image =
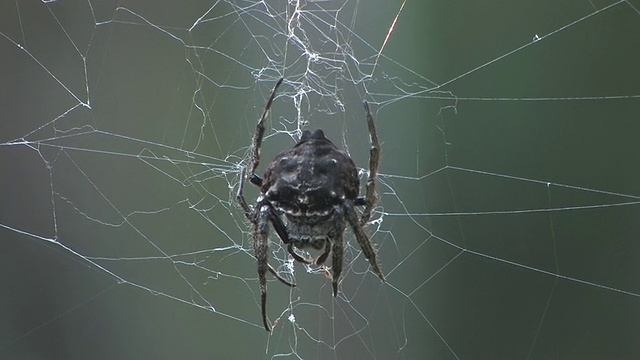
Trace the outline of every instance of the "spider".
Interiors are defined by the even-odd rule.
[[[363,227],[371,217],[371,211],[377,202],[376,181],[380,147],[373,119],[367,101],[363,102],[372,146],[370,150],[369,171],[365,197],[359,197],[359,181],[354,161],[346,152],[339,149],[319,129],[312,132],[305,130],[297,144],[291,149],[283,151],[269,163],[262,179],[255,173],[260,161],[260,150],[265,130],[265,120],[278,88],[284,79],[280,78],[273,89],[257,124],[251,145],[248,181],[260,188],[260,193],[253,208],[248,205],[243,194],[246,168],[242,169],[237,199],[246,217],[253,225],[252,235],[260,286],[262,318],[265,330],[270,331],[266,313],[266,274],[267,270],[283,283],[292,287],[296,285],[282,278],[267,261],[269,222],[294,260],[306,264],[323,264],[332,253],[332,279],[333,297],[337,296],[339,281],[343,265],[344,241],[343,234],[348,224],[352,229],[365,257],[378,277],[384,282],[385,278],[376,259],[376,253]],[[293,248],[302,249],[311,248],[324,251],[315,261],[299,255]],[[365,206],[360,218],[355,210],[356,206]]]

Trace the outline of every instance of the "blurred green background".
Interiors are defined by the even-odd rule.
[[[0,167],[0,299],[0,359],[101,359],[304,358],[453,359],[632,358],[640,352],[640,287],[639,163],[640,2],[591,1],[357,2],[301,2],[299,17],[287,2],[129,1],[6,2],[0,12]],[[268,314],[277,324],[269,337],[260,324],[259,294],[247,225],[233,198],[256,120],[277,77],[286,77],[271,113],[261,167],[277,153],[293,145],[299,129],[320,127],[366,169],[369,143],[361,100],[371,102],[383,147],[377,220],[366,228],[377,245],[387,283],[382,285],[370,271],[352,236],[340,298],[334,300],[323,270],[294,265],[295,290],[269,282]],[[271,263],[286,274],[286,253],[273,241]],[[257,197],[256,189],[247,189],[249,200]],[[394,31],[385,39],[397,15]]]

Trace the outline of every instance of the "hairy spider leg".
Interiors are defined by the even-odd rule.
[[[332,280],[333,296],[337,298],[338,290],[338,282],[340,278],[342,270],[344,258],[344,245],[343,232],[336,235],[336,237],[332,243]]]
[[[256,209],[252,210],[246,202],[243,192],[244,188],[245,168],[241,169],[240,182],[236,198],[242,208],[246,218],[253,224],[255,237],[253,240],[254,252],[258,265],[258,271],[261,294],[261,307],[264,327],[268,332],[270,329],[266,317],[266,278],[265,273],[267,269],[281,282],[291,287],[295,287],[295,284],[288,281],[278,274],[276,270],[269,264],[267,259],[268,245],[268,220],[273,221],[271,212],[275,211],[268,205],[258,204]],[[278,226],[274,224],[274,228],[278,231]],[[281,228],[285,226],[280,222]]]
[[[377,203],[379,199],[376,189],[376,185],[380,152],[380,145],[373,116],[371,114],[368,102],[363,101],[363,105],[365,109],[366,113],[368,130],[370,135],[371,145],[369,161],[369,170],[368,179],[366,185],[366,195],[364,203],[361,199],[356,199],[356,205],[365,205],[360,221],[360,225],[363,226],[368,222],[371,216],[371,212],[373,208]]]
[[[266,316],[266,300],[267,296],[266,285],[266,270],[268,247],[268,219],[269,207],[266,205],[258,205],[257,217],[254,226],[254,237],[253,241],[254,253],[257,259],[259,281],[261,296],[261,300],[262,318],[265,329],[270,332],[270,328]]]
[[[250,165],[249,170],[250,178],[253,179],[255,175],[255,171],[259,164],[260,158],[260,150],[265,130],[264,124],[269,111],[276,94],[277,89],[282,83],[284,78],[280,78],[275,85],[266,104],[260,119],[256,127],[256,131],[254,134],[251,147],[252,151],[252,156]]]
[[[353,204],[351,201],[346,201],[344,205],[346,212],[346,217],[347,221],[351,226],[355,236],[362,250],[364,255],[368,260],[377,276],[384,282],[386,281],[377,261],[376,254],[372,246],[366,233],[363,229],[358,220],[358,217]]]
[[[332,270],[332,284],[333,296],[337,298],[338,290],[338,284],[342,271],[344,259],[344,229],[345,231],[344,221],[340,222],[341,226],[336,227],[334,232],[331,235]],[[335,206],[334,210],[340,219],[344,219],[345,214],[345,210],[344,206]],[[351,202],[348,199],[347,202]],[[327,248],[329,245],[327,242]]]
[[[324,263],[326,260],[331,250],[331,243],[334,242],[328,239],[324,242],[326,242],[325,247],[325,249],[323,253],[316,261],[316,265],[320,265]]]

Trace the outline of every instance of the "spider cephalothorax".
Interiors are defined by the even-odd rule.
[[[371,212],[377,201],[377,196],[375,187],[380,149],[374,122],[367,103],[364,102],[372,145],[370,152],[369,173],[366,189],[366,198],[359,197],[359,181],[355,164],[347,153],[339,149],[319,129],[314,132],[304,131],[300,140],[292,149],[284,151],[268,164],[263,179],[255,174],[260,158],[260,148],[265,129],[264,123],[277,88],[282,83],[281,78],[274,87],[256,128],[251,147],[252,158],[249,167],[249,181],[260,187],[261,194],[258,198],[255,207],[251,208],[244,199],[243,192],[245,173],[243,168],[237,198],[247,218],[253,225],[253,245],[258,264],[258,271],[261,293],[262,316],[265,329],[270,330],[266,316],[266,270],[270,271],[278,280],[290,286],[295,286],[283,278],[269,265],[267,259],[268,230],[270,222],[279,237],[287,246],[288,253],[297,261],[307,264],[323,264],[332,253],[332,284],[334,297],[338,292],[338,282],[342,271],[344,247],[343,234],[348,224],[352,229],[364,255],[369,261],[376,275],[385,281],[376,258],[376,254],[363,227],[371,216]],[[294,247],[299,249],[312,248],[324,251],[315,261],[303,257],[295,252]],[[361,217],[356,213],[355,206],[365,206]]]

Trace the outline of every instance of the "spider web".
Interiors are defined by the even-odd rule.
[[[93,1],[4,2],[0,15],[2,94],[0,202],[2,310],[1,355],[6,358],[365,358],[627,358],[638,353],[640,310],[638,221],[640,196],[638,149],[640,4],[634,1],[590,1],[563,3],[546,1],[524,4],[486,2],[434,4],[402,1],[371,4],[357,1],[197,1],[193,2]],[[252,255],[249,228],[235,200],[240,170],[248,161],[248,147],[256,122],[274,82],[283,75],[286,79],[273,105],[262,151],[262,167],[277,153],[293,145],[303,129],[322,128],[330,139],[348,150],[366,178],[369,145],[362,99],[370,101],[383,145],[379,183],[380,203],[366,228],[377,248],[387,282],[383,285],[370,270],[350,232],[339,298],[333,299],[327,268],[293,263],[273,236],[270,245],[270,263],[298,286],[292,290],[269,277],[267,312],[274,327],[271,335],[262,329],[255,261]],[[247,199],[256,199],[257,189],[247,188]]]

